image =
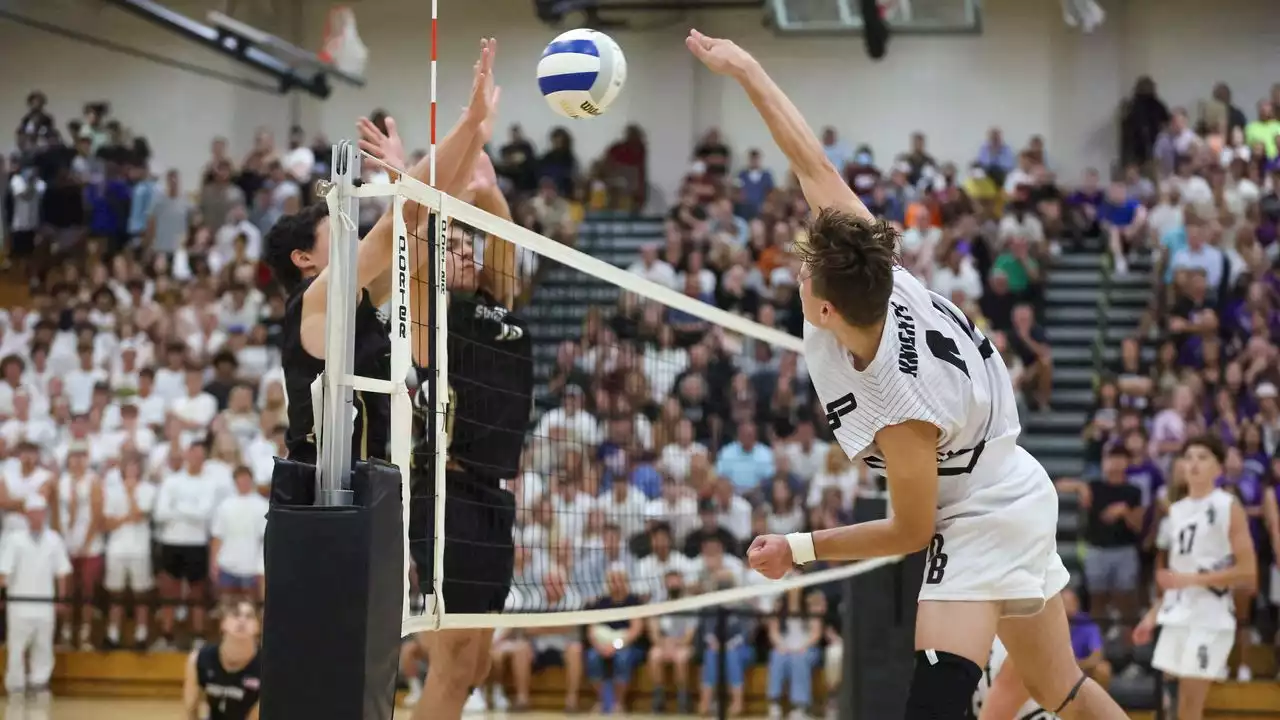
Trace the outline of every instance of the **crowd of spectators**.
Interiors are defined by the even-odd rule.
[[[277,344],[284,297],[258,261],[265,230],[309,201],[310,179],[326,173],[327,142],[295,128],[282,149],[265,130],[239,163],[218,138],[196,188],[185,190],[177,173],[150,166],[150,149],[99,102],[61,127],[35,92],[4,175],[4,257],[29,283],[30,301],[0,315],[0,504],[5,532],[46,524],[59,532],[74,569],[57,583],[9,581],[9,596],[70,597],[58,614],[62,642],[83,647],[167,647],[201,640],[211,593],[257,595],[261,588],[261,537],[272,458],[282,453],[285,403]],[[1280,209],[1279,122],[1265,101],[1250,121],[1220,88],[1191,121],[1184,110],[1164,111],[1152,88],[1141,83],[1125,121],[1124,164],[1108,184],[1092,170],[1077,185],[1061,181],[1042,137],[1016,150],[995,127],[959,165],[935,158],[919,132],[887,163],[826,127],[821,137],[828,157],[873,211],[902,227],[902,263],[984,329],[1007,362],[1027,413],[1050,410],[1054,380],[1050,339],[1043,328],[1044,288],[1053,257],[1102,239],[1119,278],[1155,257],[1158,289],[1139,336],[1126,340],[1115,373],[1101,379],[1084,441],[1090,473],[1062,487],[1080,492],[1089,513],[1085,603],[1115,629],[1151,600],[1151,574],[1138,560],[1154,546],[1164,488],[1177,486],[1173,448],[1200,429],[1216,430],[1237,447],[1226,477],[1248,506],[1267,576],[1280,522],[1264,523],[1264,506],[1275,507],[1272,456],[1280,436],[1275,344],[1279,277],[1272,268]],[[758,583],[741,559],[753,535],[848,525],[860,500],[879,497],[883,483],[833,445],[801,356],[729,333],[686,314],[623,292],[616,307],[592,306],[576,339],[558,346],[546,393],[550,408],[536,420],[522,474],[508,483],[519,503],[512,612],[621,607]],[[553,661],[566,665],[566,705],[577,708],[584,683],[593,683],[603,711],[622,707],[633,672],[649,672],[655,708],[710,711],[722,652],[733,711],[742,710],[746,668],[757,659],[767,664],[770,715],[820,713],[808,679],[824,666],[829,689],[839,681],[838,591],[821,587],[805,592],[763,593],[734,616],[727,640],[696,615],[502,633],[494,645],[495,681],[509,672],[510,703],[499,685],[478,691],[474,702],[528,706],[533,670]],[[713,128],[699,140],[679,192],[664,213],[663,239],[643,248],[630,271],[703,302],[800,335],[795,244],[810,211],[791,179],[762,165],[758,150],[737,151]],[[643,130],[633,127],[584,169],[565,130],[554,130],[543,153],[516,126],[492,156],[519,223],[568,243],[591,210],[640,211],[652,203]],[[370,226],[383,207],[367,202],[359,224]],[[1269,608],[1259,595],[1242,600],[1242,613]],[[55,615],[48,601],[26,603],[32,615]]]
[[[1234,105],[1229,87],[1220,83],[1198,108],[1167,108],[1151,81],[1139,81],[1124,121],[1126,158],[1150,170],[1149,180],[1118,184],[1081,201],[1108,236],[1118,280],[1133,272],[1134,263],[1150,263],[1152,298],[1136,334],[1120,339],[1120,355],[1098,380],[1095,403],[1083,433],[1087,461],[1085,477],[1060,480],[1064,488],[1077,493],[1087,514],[1084,563],[1094,614],[1111,623],[1111,639],[1122,638],[1152,594],[1152,568],[1157,551],[1165,548],[1159,524],[1170,497],[1178,493],[1180,468],[1177,454],[1186,439],[1205,432],[1219,436],[1229,448],[1222,484],[1237,495],[1248,513],[1259,564],[1260,588],[1237,593],[1238,634],[1234,675],[1241,680],[1251,679],[1250,647],[1273,644],[1280,596],[1280,575],[1275,566],[1280,549],[1280,518],[1276,498],[1280,372],[1275,341],[1280,295],[1280,244],[1276,243],[1280,212],[1280,121],[1275,117],[1280,84],[1249,113]]]

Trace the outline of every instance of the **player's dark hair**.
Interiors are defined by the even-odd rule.
[[[278,281],[290,292],[302,281],[302,275],[298,267],[293,263],[292,255],[294,251],[310,252],[315,246],[315,231],[320,222],[328,216],[327,202],[316,202],[293,215],[281,217],[268,232],[265,239],[265,261]]]
[[[847,212],[825,208],[809,224],[807,241],[796,244],[795,253],[806,264],[811,291],[817,297],[830,303],[844,321],[855,327],[865,327],[873,325],[885,318],[893,285],[893,272],[898,263],[898,232],[885,220],[871,220]]]
[[[1184,455],[1191,447],[1200,447],[1211,453],[1220,464],[1224,464],[1226,459],[1226,448],[1221,439],[1213,435],[1206,434],[1191,437],[1184,444],[1179,454]]]

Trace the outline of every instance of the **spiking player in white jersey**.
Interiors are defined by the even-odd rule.
[[[1166,553],[1165,569],[1158,570],[1156,580],[1164,593],[1162,599],[1134,630],[1134,643],[1148,644],[1157,624],[1161,629],[1151,664],[1177,681],[1177,717],[1181,720],[1201,720],[1211,682],[1226,678],[1228,657],[1234,645],[1236,625],[1233,590],[1257,586],[1257,569],[1255,552],[1246,514],[1234,495],[1215,486],[1222,473],[1226,450],[1217,438],[1203,437],[1190,439],[1182,449],[1182,487],[1170,491],[1186,494],[1171,505],[1160,530],[1161,549]]]
[[[835,435],[846,453],[886,472],[893,511],[889,519],[818,532],[756,538],[749,552],[750,565],[767,577],[779,578],[795,566],[819,559],[838,561],[929,551],[917,617],[915,667],[905,715],[908,720],[958,720],[965,717],[997,632],[1016,662],[1034,699],[1065,718],[1127,718],[1117,704],[1078,668],[1071,647],[1066,616],[1058,594],[1069,578],[1056,552],[1057,494],[1042,466],[1016,444],[1019,427],[1011,381],[999,355],[955,306],[930,292],[896,263],[897,234],[888,223],[874,219],[828,159],[800,113],[751,55],[731,42],[691,32],[686,46],[713,71],[735,78],[744,88],[795,172],[814,215],[807,242],[797,250],[804,262],[800,291],[805,319],[805,351],[810,373]]]

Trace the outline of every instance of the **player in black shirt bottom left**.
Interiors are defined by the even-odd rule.
[[[221,610],[221,634],[218,642],[194,651],[188,659],[183,687],[184,716],[186,720],[258,720],[261,677],[259,666],[259,636],[261,627],[256,608],[250,601],[224,604]],[[208,707],[207,715],[201,715],[202,704]]]

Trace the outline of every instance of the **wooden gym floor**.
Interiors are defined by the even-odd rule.
[[[173,720],[181,716],[181,704],[171,700],[137,700],[125,699],[55,698],[45,707],[30,706],[18,711],[0,704],[0,717],[4,720]],[[535,713],[512,715],[500,713],[464,715],[465,720],[546,720],[567,717],[560,713]],[[409,720],[409,710],[399,707],[394,720]],[[632,720],[657,720],[656,716],[640,715],[627,715]],[[672,720],[673,716],[662,716],[662,720]]]

